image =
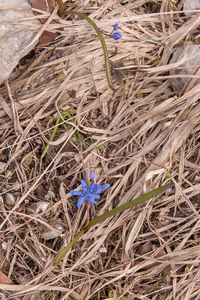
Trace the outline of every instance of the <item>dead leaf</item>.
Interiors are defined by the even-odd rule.
[[[148,242],[140,246],[137,252],[135,252],[141,256],[151,251],[152,251],[152,243],[150,242]]]
[[[71,98],[76,98],[76,91],[74,90],[68,90],[68,93]]]
[[[126,74],[129,72],[128,69],[124,68],[125,69],[116,69],[119,68],[124,67],[124,66],[122,62],[117,63],[113,63],[110,59],[109,61],[111,70],[111,75],[113,75],[116,80],[117,81],[121,84],[123,79],[124,79]]]
[[[152,242],[148,242],[140,246],[136,253],[137,254],[141,256],[144,255],[147,257],[151,257],[153,254],[153,253],[157,252],[158,248],[159,248],[158,246],[151,243]],[[163,249],[160,249],[158,253],[154,256],[154,258],[158,258],[165,255],[166,254]],[[144,269],[149,269],[155,266],[160,265],[158,264],[160,263],[156,262],[144,267]],[[166,272],[168,272],[172,269],[171,268],[170,266],[166,266],[163,270],[164,274]],[[139,258],[137,263],[136,264],[140,263],[140,262],[144,260],[141,258]]]
[[[55,7],[56,3],[56,1],[54,0],[30,0],[30,5],[31,3],[32,8],[34,8],[49,12],[50,13],[52,12]],[[44,24],[46,20],[46,18],[39,18],[41,22],[42,23]],[[33,11],[35,15],[39,15],[40,13]]]
[[[32,6],[32,8],[34,8],[49,12],[51,13],[55,7],[56,3],[56,1],[54,0],[30,0],[30,2]],[[55,38],[59,36],[59,34],[55,32],[44,31],[41,35],[39,41],[38,46],[36,50],[36,52],[40,51],[43,47],[47,45],[51,42],[55,40]],[[45,23],[46,19],[47,18],[40,18],[38,19],[42,22],[40,23]],[[34,11],[35,16],[36,15],[39,15],[39,13]],[[52,21],[51,24],[56,23],[57,23],[56,21]]]
[[[12,284],[13,283],[11,279],[8,278],[4,273],[0,271],[0,284]]]
[[[51,42],[55,40],[55,38],[59,36],[59,35],[60,34],[51,32],[45,31],[41,34],[39,41],[37,49],[36,47],[36,52],[40,51],[41,50]]]
[[[25,206],[21,206],[16,210],[19,212],[23,211],[24,207]]]

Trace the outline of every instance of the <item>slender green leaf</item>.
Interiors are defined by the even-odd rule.
[[[57,265],[61,260],[66,253],[75,243],[83,234],[86,231],[91,227],[96,224],[103,220],[108,218],[114,215],[132,207],[137,204],[149,199],[155,196],[170,186],[171,185],[167,185],[156,189],[137,198],[127,203],[112,210],[105,213],[90,221],[88,225],[77,235],[71,243],[67,245],[57,257],[54,262],[54,265]]]
[[[87,16],[83,14],[76,11],[65,11],[65,14],[74,14],[79,16],[83,18],[89,22],[92,25],[96,32],[99,38],[102,45],[104,55],[105,65],[106,75],[108,83],[110,87],[114,92],[115,90],[115,89],[112,82],[111,75],[109,60],[109,58],[105,41],[100,31],[95,23]]]
[[[64,12],[64,5],[62,0],[56,0],[56,1],[58,5],[58,15],[61,16]]]

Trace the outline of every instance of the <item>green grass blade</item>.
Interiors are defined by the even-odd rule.
[[[54,262],[54,265],[57,265],[61,260],[67,252],[75,243],[82,235],[85,231],[84,228],[73,240],[73,241],[68,244],[57,257]]]
[[[161,192],[165,189],[169,187],[169,185],[168,185],[156,189],[137,198],[127,203],[103,214],[96,218],[90,221],[88,225],[84,228],[86,230],[90,228],[90,227],[103,220],[109,218],[109,217],[125,210],[137,204],[147,200],[155,196]]]

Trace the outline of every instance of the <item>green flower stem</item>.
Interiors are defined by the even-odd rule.
[[[57,265],[61,260],[66,253],[75,243],[83,234],[86,231],[91,227],[103,220],[108,218],[114,215],[132,207],[137,204],[147,200],[155,196],[170,186],[171,185],[167,185],[156,189],[137,198],[127,203],[112,210],[105,213],[106,214],[101,215],[94,219],[90,221],[88,225],[80,232],[70,244],[68,244],[56,258],[54,262],[54,265]]]
[[[56,1],[58,5],[58,15],[61,16],[64,12],[64,5],[62,0],[56,0]]]
[[[56,127],[54,129],[52,134],[50,138],[50,142],[52,142],[56,133],[60,120],[60,115],[57,116],[56,125],[55,124]],[[50,144],[47,144],[47,145],[44,150],[41,156],[43,158],[47,152],[50,146]]]
[[[69,15],[70,14],[74,14],[79,16],[83,18],[89,22],[92,25],[96,32],[99,38],[102,45],[104,56],[105,64],[105,68],[107,80],[110,87],[114,92],[115,90],[115,89],[112,82],[111,75],[109,60],[106,44],[104,39],[100,31],[94,22],[87,16],[81,13],[74,11],[65,11],[65,14]]]

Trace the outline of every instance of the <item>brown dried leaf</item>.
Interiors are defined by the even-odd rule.
[[[147,253],[152,251],[152,243],[150,242],[148,242],[140,246],[137,252],[137,254],[142,255],[146,254]]]
[[[51,13],[55,7],[56,3],[56,1],[54,0],[30,0],[30,2],[33,8],[39,9],[45,11],[47,11]],[[46,45],[55,40],[55,38],[59,36],[59,34],[54,32],[51,32],[45,31],[41,34],[36,52],[40,51],[43,47],[43,45]],[[42,22],[40,23],[45,23],[46,19],[44,18],[40,18],[38,19]],[[35,16],[36,15],[39,15],[39,13],[34,11]],[[52,21],[51,24],[53,23],[57,23],[54,21]]]
[[[0,271],[0,284],[12,284],[13,283],[11,279],[8,278],[4,273]]]
[[[136,253],[142,256],[143,255],[147,255],[145,256],[149,257],[153,255],[153,253],[157,252],[157,250],[159,247],[155,245],[150,242],[148,242],[143,245],[141,245]],[[153,257],[158,258],[165,255],[166,254],[163,249],[160,249],[158,253]],[[149,269],[155,266],[159,265],[159,263],[155,262],[143,268],[145,269]],[[171,268],[170,266],[166,266],[163,271],[164,272],[168,272],[172,269]],[[138,260],[138,261],[142,261],[142,258]]]
[[[76,91],[74,90],[68,90],[68,93],[71,98],[76,98]]]
[[[30,0],[30,3],[33,9],[34,8],[39,9],[45,11],[49,11],[47,12],[51,13],[55,7],[56,3],[56,1],[54,0]],[[45,23],[46,19],[44,18],[40,18],[41,23]],[[39,13],[34,11],[33,11],[35,15],[39,15]]]
[[[39,41],[37,49],[36,47],[36,52],[40,51],[43,47],[47,45],[51,42],[55,40],[55,38],[59,36],[59,35],[60,34],[51,32],[45,31],[41,34]]]

